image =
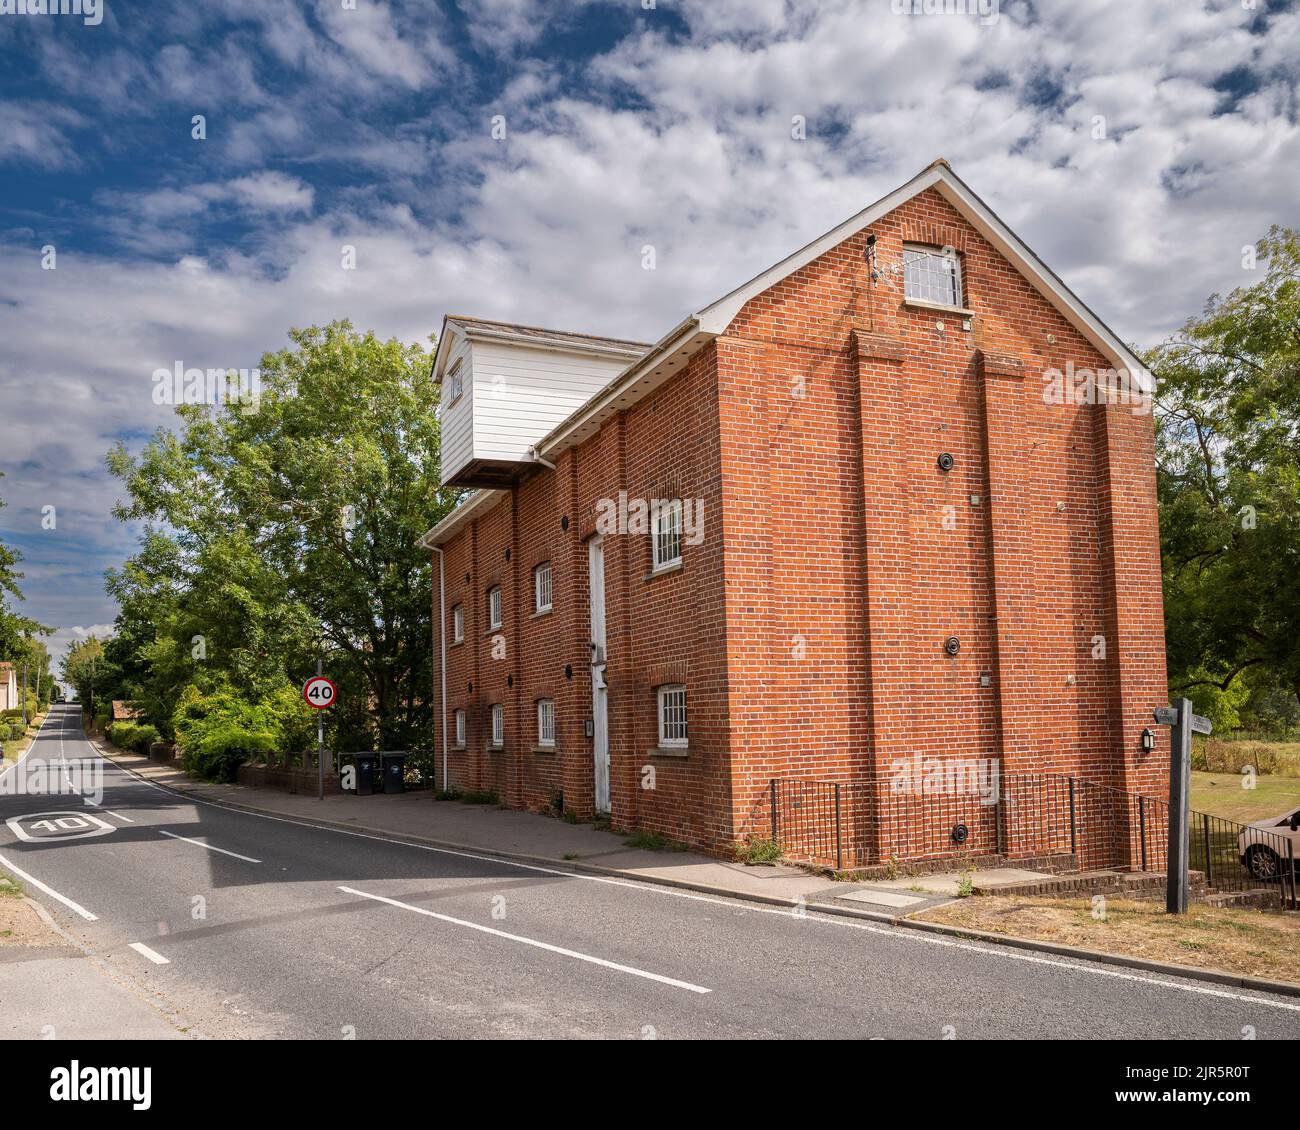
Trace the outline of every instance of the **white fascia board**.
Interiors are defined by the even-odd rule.
[[[1116,366],[1142,377],[1147,370],[1123,341],[1099,319],[987,205],[946,165],[935,163],[907,183],[800,250],[696,314],[701,331],[716,335],[723,334],[747,302],[932,186],[988,240],[1094,347]]]
[[[694,318],[688,318],[637,359],[614,380],[553,430],[533,447],[535,453],[549,458],[565,450],[580,438],[578,434],[601,422],[619,408],[620,398],[631,403],[641,398],[646,386],[637,386],[674,352],[687,345],[687,352],[693,352],[700,345],[691,340],[701,333]]]
[[[450,344],[463,330],[444,315],[441,329],[438,338],[434,356],[431,363],[431,375],[437,384],[442,384],[447,359],[452,351]]]
[[[645,355],[645,349],[595,343],[587,344],[541,338],[534,335],[519,334],[504,330],[473,326],[463,328],[463,332],[470,341],[488,341],[507,344],[524,348],[571,354],[581,356],[592,355],[638,359]]]
[[[941,179],[944,171],[942,166],[932,166],[908,182],[814,241],[697,313],[695,317],[703,331],[717,335],[722,334],[746,303],[881,218]]]
[[[979,233],[1019,270],[1042,295],[1100,352],[1117,367],[1138,375],[1146,374],[1146,368],[1121,339],[1100,320],[1036,254],[957,176],[949,172],[939,181],[938,190],[976,229]]]
[[[444,542],[466,521],[490,509],[492,505],[509,491],[493,489],[479,489],[465,501],[458,506],[440,522],[419,538],[416,544],[418,548],[426,549]]]

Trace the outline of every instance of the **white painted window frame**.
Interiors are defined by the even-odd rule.
[[[491,721],[491,748],[500,748],[504,746],[504,704],[497,703],[492,705],[490,713]]]
[[[464,642],[465,636],[464,605],[459,603],[452,607],[452,643],[460,643]]]
[[[534,580],[535,614],[553,611],[553,571],[551,561],[545,561],[536,566],[533,572]]]
[[[462,708],[457,708],[453,714],[455,738],[454,743],[456,747],[463,748],[466,744],[466,711]]]
[[[537,701],[537,738],[539,746],[554,747],[556,743],[556,726],[555,703],[553,699],[544,698]]]
[[[657,689],[658,744],[661,748],[687,748],[689,740],[688,715],[686,689],[685,684],[666,684]],[[677,729],[676,719],[669,721],[668,714],[669,709],[681,709],[680,734],[668,732]],[[680,703],[676,702],[680,695]]]
[[[657,571],[674,567],[682,563],[682,517],[683,505],[681,499],[661,500],[656,506],[652,518],[652,568]]]
[[[958,309],[962,309],[963,295],[962,266],[959,254],[955,250],[948,256],[941,247],[906,242],[903,246],[904,299]],[[951,293],[941,293],[941,285],[946,289],[947,282],[951,283]]]
[[[489,630],[496,630],[502,628],[502,612],[503,604],[501,586],[494,586],[488,590]]]

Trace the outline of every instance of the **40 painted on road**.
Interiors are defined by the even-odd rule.
[[[63,811],[26,814],[9,818],[6,823],[18,839],[25,842],[36,843],[96,837],[108,834],[116,830],[114,826],[93,814]]]

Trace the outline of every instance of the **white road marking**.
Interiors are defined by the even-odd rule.
[[[0,779],[19,765],[35,747],[37,741],[40,737],[49,718],[51,712],[47,712],[45,719],[43,719],[36,735],[34,735],[26,750],[10,765],[0,770]],[[4,758],[0,758],[1,763]]]
[[[12,873],[69,908],[88,921],[98,921],[97,916],[93,914],[72,900],[60,894],[39,880],[15,866],[4,857],[0,855],[0,865]]]
[[[98,837],[115,831],[115,827],[97,816],[84,812],[80,814],[64,811],[27,813],[10,818],[5,822],[19,840],[34,843],[53,843],[74,839]],[[32,836],[23,828],[23,822],[37,823],[54,817],[61,823],[74,822],[74,827],[60,830],[53,835],[43,836]],[[77,831],[82,825],[89,825],[90,831]]]
[[[210,845],[197,840],[175,834],[161,829],[157,829],[162,835],[198,846],[209,851],[220,853],[244,861],[260,865],[262,861]]]
[[[170,964],[170,960],[164,957],[144,944],[137,942],[129,943],[129,948],[139,953],[155,964],[160,965]]]
[[[1300,1013],[1300,1004],[1270,996],[1215,989],[1202,985],[1169,980],[1158,976],[1127,973],[1095,963],[1042,957],[991,944],[962,942],[901,927],[881,926],[824,913],[800,916],[799,921],[863,931],[904,942],[941,946],[1002,960],[1019,961],[1087,975],[1109,977],[1170,990],[1209,996]],[[548,867],[344,829],[324,827],[291,818],[239,809],[166,788],[121,767],[116,767],[139,782],[169,796],[243,815],[315,830],[329,834],[344,835],[533,872],[627,888],[643,892],[791,919],[795,907],[780,908],[750,903],[739,897],[727,898],[690,892],[663,886]],[[818,910],[818,904],[808,904],[807,909]]]
[[[125,822],[136,822],[131,818],[114,811],[104,810],[108,815]]]
[[[464,927],[547,951],[699,994],[710,993],[709,989],[684,981],[618,963],[544,942],[432,911],[425,908],[345,886],[339,886],[341,891],[406,910],[452,924]]]

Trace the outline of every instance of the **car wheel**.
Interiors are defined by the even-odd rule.
[[[1270,848],[1260,845],[1255,845],[1248,850],[1247,857],[1247,865],[1253,878],[1260,881],[1273,882],[1278,880],[1282,869],[1279,856]]]

